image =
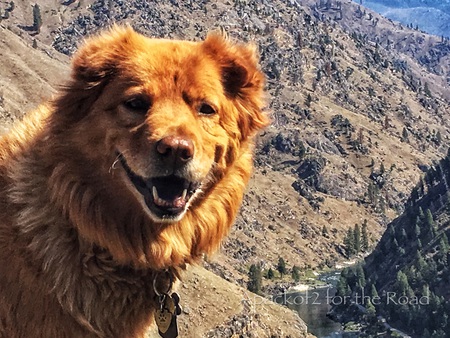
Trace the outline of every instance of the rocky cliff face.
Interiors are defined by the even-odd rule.
[[[449,70],[449,41],[439,36],[428,35],[416,28],[416,26],[408,27],[390,19],[386,20],[379,14],[359,4],[361,2],[348,2],[325,0],[307,0],[303,3],[310,7],[314,16],[323,20],[329,19],[336,22],[351,34],[364,36],[387,51],[395,58],[396,62],[407,63],[410,71],[418,78],[424,76],[419,74],[422,67],[431,73],[439,76],[431,78],[435,80],[427,80],[433,86],[433,90],[448,98]],[[420,64],[418,68],[409,62]],[[424,17],[428,18],[431,16],[428,12]],[[391,6],[396,6],[394,1]]]
[[[450,178],[450,153],[429,169],[413,189],[407,203],[405,212],[390,223],[374,251],[366,258],[362,266],[344,270],[338,284],[338,297],[347,297],[354,302],[336,302],[332,313],[343,321],[359,320],[362,324],[365,334],[369,336],[377,336],[386,331],[387,326],[376,320],[376,316],[383,316],[389,324],[415,337],[447,337],[450,327],[448,320],[450,314],[448,285],[450,276],[450,247],[448,239],[450,235],[450,195],[448,183]],[[360,300],[363,294],[367,295],[365,301]]]

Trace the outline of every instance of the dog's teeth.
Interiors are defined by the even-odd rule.
[[[157,190],[155,186],[153,186],[152,191],[154,202],[156,205],[163,206],[168,206],[168,203],[164,200],[159,197]]]
[[[158,192],[155,186],[153,186],[152,189],[152,193],[154,201],[155,204],[160,206],[167,207],[171,206],[171,203],[162,199],[159,197]]]
[[[181,197],[183,200],[186,199],[187,193],[188,193],[187,189],[184,189]]]
[[[159,199],[158,193],[156,188],[154,185],[152,188],[153,199],[156,201]]]

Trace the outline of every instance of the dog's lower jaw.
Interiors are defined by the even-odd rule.
[[[181,220],[186,213],[193,200],[198,196],[199,189],[201,182],[191,182],[180,176],[170,175],[145,179],[134,172],[129,166],[124,156],[120,152],[116,151],[117,157],[117,161],[121,163],[121,172],[126,173],[121,176],[128,188],[138,200],[141,204],[142,208],[153,222],[163,224],[168,224],[175,223]],[[164,197],[164,189],[172,191]],[[160,197],[161,189],[162,189],[163,197]]]
[[[153,227],[157,230],[161,230],[164,226],[179,222],[185,215],[188,210],[189,205],[190,201],[186,204],[183,210],[178,214],[169,216],[161,217],[155,213],[148,206],[149,202],[145,200],[145,196],[140,193],[131,183],[126,175],[122,175],[122,180],[124,180],[126,186],[129,191],[133,196],[139,204],[142,211],[151,221]]]
[[[143,198],[140,199],[144,200],[140,203],[142,204],[143,208],[150,219],[157,225],[159,224],[161,227],[175,223],[176,223],[182,220],[188,210],[187,204],[183,211],[175,216],[167,216],[161,217],[157,215],[153,212],[147,207],[147,204]]]

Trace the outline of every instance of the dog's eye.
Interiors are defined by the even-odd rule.
[[[124,106],[128,109],[132,111],[137,113],[146,114],[148,110],[150,107],[150,103],[147,99],[139,97],[135,97],[128,100],[124,102]]]
[[[207,103],[202,103],[199,108],[198,110],[201,114],[210,115],[215,114],[216,112],[216,111],[212,106]]]

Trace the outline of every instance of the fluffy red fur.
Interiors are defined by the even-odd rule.
[[[157,274],[167,269],[176,275],[187,264],[216,249],[234,221],[252,168],[252,153],[255,134],[268,123],[262,111],[264,78],[258,67],[254,49],[250,46],[232,43],[220,34],[211,34],[202,42],[173,41],[147,38],[128,28],[116,28],[87,41],[73,59],[71,80],[56,98],[30,114],[0,141],[0,337],[142,337],[152,321],[154,308],[158,305],[152,284]]]

